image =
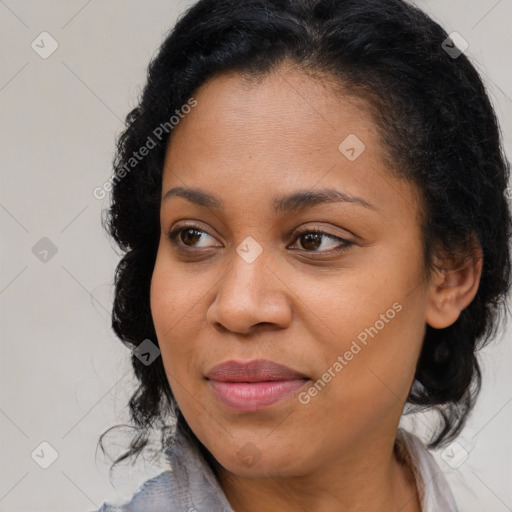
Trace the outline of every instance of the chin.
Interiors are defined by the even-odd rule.
[[[254,478],[268,478],[269,476],[278,477],[289,476],[293,473],[292,468],[289,467],[290,463],[290,458],[283,454],[282,457],[274,453],[271,458],[262,454],[258,456],[260,458],[252,459],[245,452],[244,456],[237,454],[233,457],[224,455],[217,460],[227,471],[241,477]]]
[[[226,470],[241,477],[264,478],[270,475],[275,477],[296,475],[304,471],[305,460],[296,458],[299,451],[295,446],[274,445],[275,443],[266,443],[264,438],[253,438],[246,441],[240,439],[227,446],[218,445],[213,447],[213,451],[209,450],[219,464]]]

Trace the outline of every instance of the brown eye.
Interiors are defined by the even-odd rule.
[[[346,250],[355,243],[325,232],[319,229],[313,228],[296,234],[295,241],[299,243],[302,252],[308,252],[321,254],[326,253],[338,253]],[[178,227],[168,234],[169,239],[177,248],[188,250],[212,247],[204,244],[200,246],[201,241],[205,240],[209,237],[213,239],[207,232],[197,226],[191,225]]]
[[[304,250],[303,252],[326,253],[337,253],[348,249],[348,248],[355,243],[325,232],[314,227],[313,229],[305,230],[297,234],[295,239]],[[323,242],[326,240],[331,241],[331,243],[327,242]],[[324,248],[321,250],[318,248]]]
[[[199,241],[201,237],[201,233],[198,230],[190,228],[186,228],[179,231],[178,235],[179,237],[182,242],[186,245],[193,245]]]
[[[321,244],[322,235],[315,233],[305,233],[300,236],[301,244],[306,250],[316,250]]]
[[[205,248],[210,246],[204,244],[199,246],[198,244],[209,237],[213,239],[207,232],[197,226],[190,225],[188,226],[182,226],[175,229],[168,234],[168,237],[174,245],[180,248],[186,249]]]

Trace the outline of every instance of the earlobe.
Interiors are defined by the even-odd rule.
[[[425,318],[426,323],[437,329],[445,328],[453,324],[458,318],[462,310],[466,308],[474,298],[478,290],[482,269],[482,252],[479,245],[473,256],[468,258],[460,265],[451,267],[446,265],[446,260],[443,261],[444,267],[436,271],[436,275],[431,282]]]

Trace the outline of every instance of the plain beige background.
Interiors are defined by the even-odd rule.
[[[104,500],[115,502],[127,500],[143,480],[161,471],[160,462],[139,459],[135,467],[123,466],[114,472],[109,483],[108,462],[95,447],[99,436],[109,426],[126,421],[126,404],[134,385],[129,366],[129,352],[110,330],[111,279],[118,258],[100,224],[100,214],[109,201],[96,199],[91,192],[110,178],[115,139],[144,82],[147,64],[176,18],[191,2],[174,0],[136,1],[132,0],[28,1],[0,0],[0,33],[2,53],[0,72],[1,173],[0,216],[2,235],[0,286],[1,327],[0,388],[0,512],[85,512],[99,507]],[[511,326],[482,354],[484,386],[475,411],[450,455],[469,454],[458,468],[450,467],[439,450],[434,455],[450,481],[462,512],[512,511],[512,403]],[[512,155],[512,36],[511,32],[512,0],[432,0],[416,2],[450,32],[457,31],[470,43],[466,51],[484,77],[501,123],[508,156]],[[44,60],[30,45],[45,30],[59,44],[55,52]],[[127,436],[112,437],[112,451],[121,450]],[[37,257],[38,243],[49,249],[46,263]],[[416,433],[424,432],[427,419],[420,416],[415,422]],[[52,453],[57,459],[45,470],[37,463],[51,462]]]

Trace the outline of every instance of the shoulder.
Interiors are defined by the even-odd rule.
[[[209,512],[213,511],[234,512],[230,506],[213,472],[195,444],[181,429],[177,428],[174,441],[165,453],[170,468],[143,483],[132,497],[130,501],[119,505],[104,502],[98,510],[89,512]]]
[[[175,489],[174,480],[170,471],[164,471],[158,475],[145,481],[134,494],[130,501],[120,505],[115,505],[104,502],[99,509],[89,512],[172,512],[181,510],[176,502],[176,508],[173,507],[173,498]]]

